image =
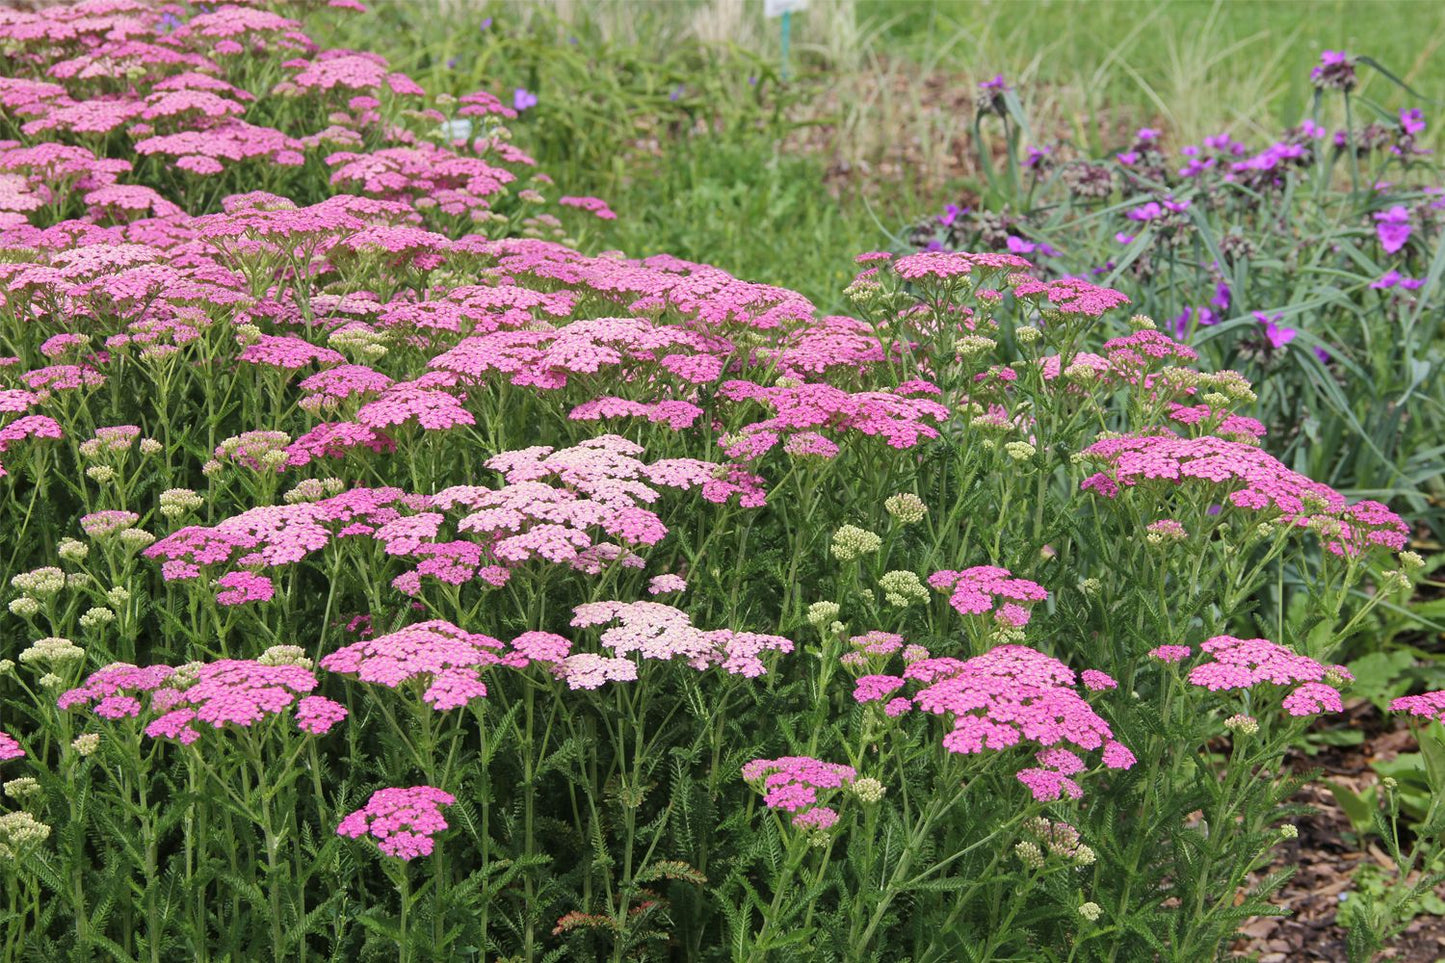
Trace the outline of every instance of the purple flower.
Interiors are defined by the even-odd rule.
[[[493,22],[493,17],[486,17],[480,23],[480,31],[485,31],[489,29]]]
[[[675,102],[680,99],[685,89],[684,84],[678,84],[671,92],[669,96],[670,101]]]
[[[1127,211],[1127,217],[1132,220],[1146,222],[1163,216],[1163,210],[1158,202],[1151,201]]]
[[[1387,290],[1396,286],[1400,283],[1401,276],[1397,270],[1392,269],[1370,284],[1370,288],[1378,290]]]
[[[445,63],[446,68],[449,70],[455,69],[457,65],[458,61],[456,57],[450,57]]]
[[[1135,137],[1141,142],[1152,142],[1158,139],[1160,135],[1159,131],[1155,129],[1145,127],[1138,130]]]
[[[1417,108],[1407,110],[1400,110],[1399,115],[1401,125],[1405,132],[1414,135],[1422,132],[1427,128],[1421,110]]]
[[[1124,166],[1131,166],[1138,162],[1139,158],[1139,154],[1134,151],[1126,151],[1116,155],[1116,159]]]
[[[942,242],[936,239],[931,240],[925,245],[924,250],[930,252],[934,252],[943,250],[943,246]]]
[[[937,216],[936,219],[938,223],[944,226],[952,226],[960,214],[967,213],[970,208],[961,208],[955,204],[948,204],[945,208],[944,213]]]
[[[1328,363],[1331,359],[1331,355],[1324,348],[1316,346],[1312,349],[1314,354],[1322,364]]]
[[[1265,336],[1273,348],[1280,349],[1294,339],[1298,332],[1294,329],[1280,326],[1278,323],[1283,317],[1282,313],[1271,316],[1261,311],[1257,311],[1252,314],[1258,322],[1265,327]]]
[[[1033,243],[1014,235],[1008,235],[1007,240],[1007,247],[1011,253],[1020,254],[1026,254],[1034,252],[1037,248],[1037,245]]]
[[[986,90],[993,90],[1003,92],[1009,89],[1002,74],[998,74],[989,80],[980,83],[979,88]]]
[[[536,95],[528,91],[524,88],[516,88],[514,92],[513,104],[515,110],[520,111],[528,109],[537,105],[538,99]]]
[[[1052,148],[1048,147],[1038,148],[1040,147],[1029,146],[1027,153],[1027,158],[1024,165],[1031,169],[1037,169],[1043,166],[1044,163],[1052,152]]]
[[[1221,311],[1227,310],[1230,306],[1231,302],[1231,291],[1228,285],[1224,282],[1218,282],[1215,294],[1210,303]]]
[[[1120,244],[1125,245],[1132,243],[1135,239],[1135,235],[1132,235],[1121,232],[1115,234],[1115,241]]]
[[[1377,224],[1377,234],[1383,250],[1387,253],[1395,253],[1405,246],[1411,234],[1408,209],[1397,204],[1386,211],[1374,213],[1373,217]]]
[[[161,18],[161,23],[167,32],[173,31],[181,25],[182,21],[174,13],[166,12]]]

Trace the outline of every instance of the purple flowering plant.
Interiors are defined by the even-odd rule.
[[[1439,530],[1439,515],[1407,485],[1396,485],[1401,471],[1433,475],[1427,440],[1444,428],[1434,417],[1445,390],[1434,348],[1440,342],[1438,258],[1445,201],[1426,112],[1418,108],[1387,110],[1359,96],[1357,71],[1377,66],[1371,59],[1327,50],[1312,74],[1316,95],[1310,114],[1271,143],[1249,143],[1223,132],[1191,145],[1158,128],[1143,127],[1100,160],[1067,143],[1034,145],[1024,143],[1022,118],[983,112],[974,139],[985,181],[971,214],[950,216],[963,202],[919,221],[900,243],[916,250],[984,250],[1029,254],[1055,276],[1083,276],[1127,291],[1140,309],[1199,350],[1217,367],[1236,369],[1270,389],[1261,393],[1262,420],[1281,435],[1305,413],[1312,430],[1284,440],[1283,454],[1357,489],[1392,490]],[[1399,423],[1398,401],[1424,398],[1419,418]],[[1009,158],[1007,169],[995,170],[993,159],[1001,153]]]

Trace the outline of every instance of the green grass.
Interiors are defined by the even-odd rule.
[[[1086,106],[1177,123],[1176,132],[1189,140],[1239,125],[1271,131],[1297,122],[1308,109],[1312,92],[1308,76],[1322,49],[1340,49],[1374,58],[1428,98],[1445,100],[1445,4],[1378,0],[1267,0],[1248,2],[1189,0],[1086,2],[1075,0],[987,0],[981,2],[858,0],[858,17],[889,23],[877,42],[886,53],[985,77],[997,72],[1053,90],[1073,91]],[[1398,102],[1401,95],[1382,77],[1362,70],[1363,94]]]

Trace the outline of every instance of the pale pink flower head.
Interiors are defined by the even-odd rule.
[[[1065,794],[1076,797],[1077,784],[1070,778],[1074,773],[1057,771],[1073,767],[1068,761],[1082,751],[1103,750],[1102,762],[1108,768],[1127,768],[1135,762],[1131,753],[1114,739],[1111,728],[1077,692],[1075,672],[1057,660],[1021,645],[1004,645],[969,660],[933,659],[911,664],[904,676],[925,683],[912,701],[922,711],[951,717],[952,730],[944,736],[943,745],[950,751],[965,754],[1004,749],[1029,743],[1048,751],[1039,757],[1045,767],[1021,770],[1017,776],[1040,798],[1056,799]]]
[[[610,601],[575,606],[572,626],[582,627],[615,624],[603,630],[600,641],[618,657],[634,656],[646,660],[670,661],[677,658],[699,671],[718,665],[727,673],[753,678],[766,674],[765,653],[793,651],[793,643],[785,637],[725,629],[703,630],[693,625],[687,613],[668,605],[647,601],[630,602]]]
[[[1190,646],[1165,644],[1157,647],[1149,651],[1149,656],[1165,663],[1177,663],[1191,656],[1192,650]]]
[[[687,581],[681,576],[676,574],[668,573],[653,577],[649,583],[648,592],[652,595],[666,594],[684,591],[687,587]]]
[[[25,756],[25,752],[17,740],[2,730],[0,730],[0,762],[21,758]]]
[[[419,856],[431,855],[434,848],[434,835],[450,827],[441,813],[442,807],[454,804],[456,797],[440,789],[424,786],[385,788],[372,794],[365,806],[347,815],[337,827],[338,835],[354,839],[371,836],[383,854],[408,861]]]

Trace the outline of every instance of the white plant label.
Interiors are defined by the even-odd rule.
[[[764,0],[764,11],[765,17],[772,18],[780,17],[785,13],[801,12],[808,7],[808,0]]]

